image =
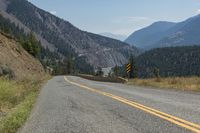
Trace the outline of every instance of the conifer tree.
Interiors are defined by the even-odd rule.
[[[137,78],[138,76],[138,68],[134,57],[132,55],[129,60],[129,62],[131,65],[130,79],[131,78]]]

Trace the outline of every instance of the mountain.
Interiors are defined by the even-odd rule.
[[[192,17],[182,22],[176,23],[170,23],[168,22],[157,26],[160,22],[154,24],[150,26],[140,30],[132,34],[126,41],[126,42],[131,44],[133,43],[137,46],[145,49],[149,49],[161,47],[181,46],[199,45],[200,43],[200,27],[199,29],[200,21],[200,15],[198,15],[193,17]]]
[[[0,33],[0,77],[3,69],[8,72],[11,71],[13,72],[16,79],[22,79],[26,78],[27,79],[31,77],[40,77],[44,75],[44,71],[43,67],[40,62],[23,49],[21,45],[13,39],[8,36],[7,36],[2,33]]]
[[[135,32],[126,39],[125,42],[130,44],[133,45],[134,45],[140,48],[144,48],[144,49],[149,46],[155,43],[161,39],[164,35],[165,31],[169,29],[175,25],[175,23],[167,22],[157,22],[143,29],[139,30]]]
[[[160,48],[154,49],[146,52],[142,54],[136,58],[137,66],[139,70],[139,77],[141,77],[145,78],[152,77],[154,76],[153,72],[155,68],[158,68],[160,72],[160,76],[164,77],[179,76],[200,76],[200,46],[182,46],[180,47],[176,47]]]
[[[164,37],[156,43],[149,47],[164,47],[177,46],[181,46],[186,45],[184,46],[195,45],[200,45],[200,27],[199,29],[200,21],[200,15],[196,15],[198,16],[192,17],[182,22],[176,24],[176,25],[165,32],[165,37]]]
[[[128,59],[131,54],[136,55],[140,52],[136,48],[125,43],[117,40],[86,32],[81,30],[77,28],[67,21],[66,21],[55,16],[50,13],[38,8],[29,2],[25,0],[0,0],[0,5],[1,15],[9,20],[19,27],[24,30],[25,33],[29,33],[30,31],[34,32],[37,38],[42,44],[43,48],[47,49],[51,52],[57,53],[60,57],[61,62],[65,58],[71,58],[77,60],[82,60],[81,63],[85,62],[95,67],[111,67],[117,65],[121,65],[127,62]]]
[[[105,33],[100,33],[100,35],[104,36],[115,39],[123,41],[128,37],[124,35],[114,34],[107,32],[103,32]]]

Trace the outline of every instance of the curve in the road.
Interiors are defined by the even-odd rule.
[[[110,93],[105,92],[95,89],[92,88],[75,82],[70,81],[65,75],[64,80],[72,84],[77,86],[97,93],[111,98],[126,104],[128,105],[144,111],[151,114],[168,121],[184,128],[191,131],[196,133],[200,133],[200,125],[198,124],[193,123],[188,121],[171,115],[160,111],[135,102],[129,100],[112,94]]]

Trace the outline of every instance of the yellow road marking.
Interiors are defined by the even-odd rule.
[[[93,92],[99,93],[100,94],[111,98],[126,104],[133,107],[137,108],[153,115],[157,116],[170,122],[185,128],[186,129],[192,131],[196,133],[200,133],[200,125],[198,124],[193,123],[177,117],[171,115],[160,111],[143,105],[129,100],[112,94],[110,93],[105,92],[91,88],[87,86],[79,84],[75,82],[73,82],[67,79],[66,75],[64,78],[67,82],[68,82],[79,87],[84,88]]]

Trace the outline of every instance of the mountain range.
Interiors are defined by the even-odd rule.
[[[126,63],[131,55],[139,55],[139,50],[135,47],[123,42],[113,39],[99,35],[83,31],[74,26],[69,22],[59,18],[35,6],[26,0],[0,0],[0,13],[4,18],[8,19],[26,33],[33,32],[44,48],[50,50],[48,51],[56,53],[60,56],[60,60],[62,60],[69,57],[74,58],[84,58],[85,63],[88,63],[94,67],[112,67],[116,65],[121,65]]]
[[[156,22],[151,25],[147,27],[142,29],[135,32],[126,39],[125,42],[126,42],[133,45],[133,44],[138,47],[141,48],[148,50],[149,49],[161,47],[181,46],[185,46],[200,45],[200,27],[199,29],[200,21],[200,15],[198,15],[193,17],[192,17],[182,22],[177,23],[169,22]]]

